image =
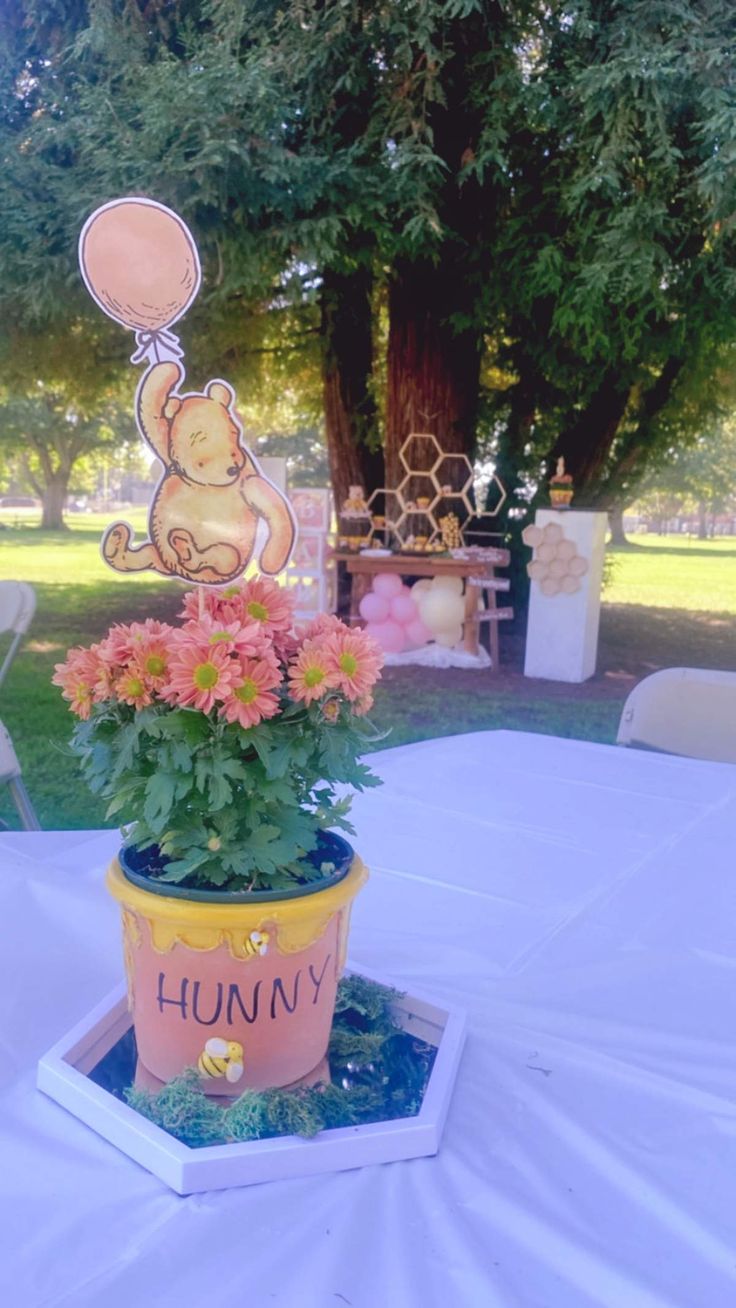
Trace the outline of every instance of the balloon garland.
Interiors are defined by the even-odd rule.
[[[411,587],[405,585],[397,574],[382,573],[375,576],[372,588],[360,601],[359,612],[367,624],[366,629],[386,653],[398,653],[419,648],[433,640],[446,648],[452,648],[462,641],[465,607],[462,579],[457,577],[437,577],[418,581]]]

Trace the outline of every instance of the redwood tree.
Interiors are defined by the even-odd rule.
[[[241,369],[266,356],[242,347],[257,321],[288,311],[296,331],[286,359],[320,341],[326,418],[338,493],[350,479],[372,482],[376,388],[367,327],[369,310],[383,293],[389,316],[385,430],[389,477],[397,478],[396,449],[412,427],[429,427],[447,448],[471,450],[476,440],[498,459],[504,480],[529,496],[561,452],[576,479],[578,503],[605,504],[623,498],[671,440],[686,441],[714,408],[736,328],[736,195],[735,10],[717,0],[509,0],[416,0],[386,6],[371,0],[185,0],[98,0],[90,7],[55,5],[51,22],[28,0],[0,31],[0,254],[3,260],[0,342],[13,351],[25,319],[73,322],[83,332],[90,319],[75,269],[75,236],[86,212],[113,193],[151,193],[181,209],[197,231],[205,259],[204,295],[183,329]]]

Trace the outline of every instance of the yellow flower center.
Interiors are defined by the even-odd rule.
[[[262,622],[267,620],[269,616],[268,610],[264,605],[257,601],[252,601],[247,604],[247,611],[250,616],[257,621]]]
[[[232,641],[232,636],[226,631],[218,631],[211,634],[209,638],[209,643],[214,644],[219,642]]]
[[[151,655],[145,661],[145,668],[149,675],[156,677],[163,675],[166,670],[166,664],[164,659],[158,655]]]
[[[240,589],[238,585],[233,585],[226,588],[221,592],[224,597],[229,598],[234,598],[240,594]]]
[[[141,696],[144,692],[144,685],[140,678],[134,676],[128,677],[127,686],[128,695],[134,698]]]
[[[319,685],[323,680],[326,674],[324,669],[314,664],[306,670],[304,674],[304,683],[306,687],[313,688]]]
[[[236,698],[241,702],[245,704],[250,704],[258,697],[258,686],[252,678],[247,677],[239,687],[234,692]]]
[[[346,652],[340,655],[338,662],[340,669],[348,676],[352,677],[357,670],[358,665],[356,657],[350,653]]]
[[[209,690],[216,686],[219,680],[219,672],[216,666],[210,662],[206,662],[197,665],[194,670],[193,679],[195,686],[200,690]]]

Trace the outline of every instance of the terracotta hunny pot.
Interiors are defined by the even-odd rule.
[[[184,898],[181,891],[167,894],[133,883],[115,858],[107,873],[108,890],[121,904],[126,970],[139,1059],[153,1076],[167,1083],[187,1068],[197,1067],[207,1093],[236,1096],[246,1090],[290,1085],[313,1070],[326,1054],[333,1017],[337,983],[344,967],[351,905],[369,873],[355,854],[344,873],[325,888],[301,887],[294,897],[262,892],[249,896],[197,891],[201,898]]]

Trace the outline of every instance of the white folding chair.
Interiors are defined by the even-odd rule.
[[[10,633],[11,639],[0,668],[0,687],[4,682],[21,642],[29,627],[36,608],[35,592],[29,584],[13,581],[0,581],[0,635]],[[21,769],[9,733],[0,721],[0,784],[7,784],[23,825],[26,829],[41,830],[40,825],[21,775]]]
[[[25,583],[13,581],[0,581],[0,635],[11,632],[11,640],[0,668],[0,687],[5,679],[19,646],[31,623],[36,607],[35,593],[32,587]]]
[[[623,709],[617,736],[617,744],[651,749],[705,760],[736,763],[736,672],[688,668],[670,668],[652,674],[637,685],[628,697]]]
[[[3,724],[0,721],[0,784],[7,784],[22,824],[26,830],[42,830],[21,775],[21,771],[10,736]]]

